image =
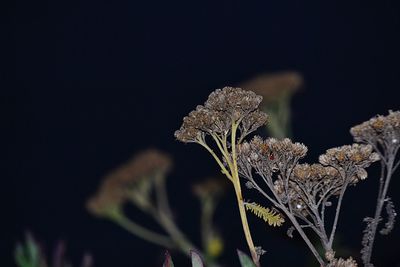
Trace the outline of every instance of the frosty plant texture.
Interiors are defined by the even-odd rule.
[[[384,226],[379,232],[383,235],[387,235],[393,229],[396,215],[392,201],[387,195],[391,179],[393,174],[399,166],[400,162],[397,156],[400,145],[400,112],[389,111],[388,116],[378,116],[373,118],[366,122],[351,128],[351,133],[356,141],[368,144],[373,147],[376,152],[381,156],[381,173],[379,181],[379,188],[375,213],[374,218],[368,217],[363,220],[367,223],[362,242],[363,248],[361,252],[364,266],[372,267],[371,258],[376,232],[379,224],[382,220],[381,214],[383,207],[385,207],[388,218]]]
[[[374,218],[367,218],[368,225],[364,239],[363,259],[366,266],[373,266],[368,264],[377,225],[380,220],[380,214],[384,203],[390,219],[381,233],[387,234],[393,226],[395,213],[392,204],[386,195],[390,179],[400,162],[395,160],[399,145],[400,135],[399,131],[400,119],[399,112],[392,112],[386,117],[379,116],[350,130],[358,143],[330,149],[320,156],[318,163],[310,164],[299,162],[307,155],[307,148],[304,144],[292,142],[289,138],[282,139],[254,137],[249,141],[245,140],[246,136],[265,124],[269,116],[258,109],[263,98],[254,93],[237,88],[226,87],[212,92],[204,105],[200,105],[185,118],[180,129],[175,132],[175,137],[182,142],[199,144],[210,153],[226,176],[234,186],[244,232],[253,261],[258,267],[262,249],[254,245],[246,215],[247,209],[272,225],[280,225],[284,222],[283,213],[291,223],[288,234],[291,238],[295,232],[300,235],[321,266],[338,267],[354,267],[358,265],[352,258],[344,259],[335,257],[333,245],[345,193],[350,185],[355,185],[368,177],[366,169],[374,162],[380,161],[382,165],[382,174],[376,214]],[[257,191],[274,205],[274,209],[265,208],[258,204],[246,202],[243,198],[240,177],[248,188]],[[316,245],[311,242],[310,234],[317,235],[324,250],[322,255],[316,250]],[[275,208],[281,212],[274,212]],[[329,212],[333,216],[326,216]],[[312,230],[306,232],[306,228]]]

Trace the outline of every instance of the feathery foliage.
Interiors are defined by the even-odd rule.
[[[282,215],[268,208],[266,208],[254,202],[251,203],[245,203],[246,210],[250,211],[258,217],[262,219],[266,222],[271,226],[281,226],[284,222]]]

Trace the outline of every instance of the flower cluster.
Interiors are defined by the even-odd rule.
[[[389,111],[389,114],[386,116],[379,115],[371,119],[356,126],[352,127],[350,131],[356,141],[359,142],[374,144],[378,143],[386,147],[399,147],[400,143],[400,111]]]
[[[331,196],[338,195],[343,184],[343,180],[339,178],[340,176],[338,171],[332,167],[327,167],[320,164],[299,164],[295,167],[290,180],[291,189],[295,192],[294,202],[306,203],[312,206],[313,205],[317,206],[321,203],[328,201]],[[295,205],[298,210],[306,207],[306,205]]]
[[[327,166],[331,166],[337,169],[345,171],[347,176],[351,176],[351,183],[355,183],[366,178],[367,177],[367,173],[365,169],[371,165],[371,163],[378,161],[380,158],[378,154],[373,151],[372,146],[368,145],[358,144],[354,144],[352,145],[347,145],[335,148],[329,149],[324,154],[319,157],[319,161],[322,165]]]
[[[243,90],[239,88],[225,87],[225,88],[216,90],[209,95],[208,99],[203,106],[199,105],[194,111],[190,112],[188,116],[184,117],[182,127],[175,132],[175,137],[182,142],[199,142],[204,141],[205,135],[217,134],[222,135],[230,134],[232,123],[238,123],[240,132],[242,136],[246,135],[256,130],[256,129],[267,122],[267,115],[259,111],[258,107],[262,100],[262,97],[257,95],[253,92]]]
[[[145,206],[154,179],[158,174],[162,178],[171,168],[172,162],[169,156],[156,150],[147,150],[140,153],[124,164],[105,176],[101,185],[96,194],[88,200],[87,205],[88,210],[93,214],[100,217],[105,216],[116,215],[121,211],[123,203],[130,199],[139,206]]]
[[[326,251],[333,251],[332,246],[340,209],[344,194],[348,185],[353,184],[367,177],[366,168],[379,159],[378,153],[373,152],[371,145],[357,144],[344,146],[327,150],[325,154],[321,155],[317,164],[300,164],[299,160],[307,154],[307,147],[300,143],[294,143],[289,139],[278,140],[273,138],[263,139],[257,136],[249,142],[243,142],[238,148],[238,158],[239,174],[248,180],[247,184],[249,188],[255,188],[290,218],[297,231],[305,235],[300,228],[309,227],[318,235]],[[333,196],[337,200],[337,207],[331,231],[327,231],[324,224],[325,220],[325,209],[334,203]],[[330,266],[354,266],[352,260],[344,260],[340,259],[333,262],[333,257]],[[254,173],[258,174],[271,192],[266,192],[257,182]]]
[[[274,138],[269,138],[265,140],[256,135],[250,142],[243,142],[238,148],[238,158],[239,172],[245,177],[251,177],[251,168],[253,168],[261,175],[270,176],[279,170],[282,172],[293,169],[299,160],[305,156],[307,152],[307,148],[304,144],[298,143],[293,143],[290,139],[286,138],[282,140],[278,140]]]

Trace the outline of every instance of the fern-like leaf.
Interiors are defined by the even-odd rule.
[[[266,208],[254,202],[250,203],[245,202],[245,205],[246,209],[250,211],[257,216],[262,219],[266,222],[271,226],[281,226],[284,222],[284,220],[282,216],[277,212],[268,208]]]

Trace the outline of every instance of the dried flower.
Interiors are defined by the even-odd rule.
[[[203,106],[197,106],[196,110],[190,112],[188,116],[183,119],[183,123],[180,129],[175,132],[175,137],[182,142],[203,142],[206,135],[218,134],[219,135],[226,135],[230,133],[233,121],[239,123],[239,130],[242,137],[256,130],[256,129],[267,122],[267,115],[257,110],[262,98],[251,91],[246,91],[239,88],[225,87],[222,89],[218,89],[211,93],[208,99]]]
[[[358,144],[351,145],[347,145],[335,148],[329,149],[324,154],[319,157],[319,162],[323,165],[327,166],[331,166],[338,169],[345,170],[352,178],[352,183],[356,183],[357,181],[365,179],[367,175],[365,168],[369,167],[372,163],[378,161],[380,158],[378,154],[373,151],[372,146],[368,145]]]
[[[371,119],[356,126],[352,127],[350,131],[356,141],[368,143],[373,144],[378,143],[382,145],[387,148],[392,147],[399,147],[400,143],[400,111],[389,111],[389,114],[386,116],[379,115]]]
[[[304,144],[298,143],[293,143],[290,139],[286,138],[282,140],[278,140],[274,138],[269,138],[265,140],[256,135],[250,142],[243,142],[238,148],[238,159],[239,171],[243,176],[248,178],[251,177],[251,170],[249,166],[253,167],[258,173],[270,176],[278,170],[291,169],[297,164],[298,160],[304,157],[307,152],[307,148]]]

